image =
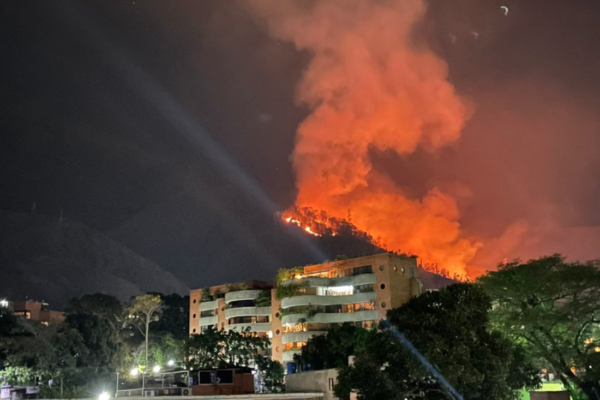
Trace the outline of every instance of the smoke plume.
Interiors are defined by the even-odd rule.
[[[369,152],[391,150],[401,155],[412,153],[419,147],[432,151],[456,142],[469,115],[469,105],[456,94],[454,87],[447,79],[447,67],[443,60],[414,38],[415,27],[424,15],[426,5],[420,0],[384,1],[363,0],[301,1],[277,1],[253,1],[251,8],[267,21],[269,32],[274,38],[294,43],[297,48],[310,53],[310,61],[297,87],[297,103],[310,109],[310,114],[298,127],[296,143],[292,158],[296,173],[297,195],[296,206],[323,210],[336,218],[349,218],[356,227],[371,234],[389,249],[417,254],[424,262],[437,264],[453,273],[465,274],[467,263],[475,254],[480,245],[463,236],[459,222],[459,213],[454,198],[434,187],[421,199],[412,198],[384,171],[374,169]]]

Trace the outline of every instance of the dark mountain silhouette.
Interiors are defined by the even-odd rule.
[[[0,295],[15,300],[27,298],[49,302],[52,308],[62,308],[70,298],[91,293],[103,293],[113,295],[126,301],[130,296],[152,291],[168,294],[173,293],[185,294],[190,290],[185,284],[150,260],[146,259],[99,232],[81,224],[57,218],[40,215],[19,214],[0,211]]]

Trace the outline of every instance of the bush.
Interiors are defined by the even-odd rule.
[[[296,296],[302,293],[303,289],[307,288],[307,281],[302,283],[293,283],[283,286],[278,284],[276,291],[276,298],[281,301],[283,298],[292,297]]]

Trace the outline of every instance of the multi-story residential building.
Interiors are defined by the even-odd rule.
[[[0,300],[0,307],[6,308],[10,312],[15,315],[24,317],[24,318],[39,322],[45,325],[56,324],[63,322],[65,320],[65,316],[63,312],[49,309],[47,303],[29,300],[15,301]]]
[[[239,329],[250,327],[251,332],[271,337],[273,359],[286,363],[293,362],[293,357],[311,337],[324,334],[331,325],[347,322],[369,327],[386,317],[387,310],[400,306],[412,297],[421,293],[422,287],[417,275],[417,257],[384,253],[375,255],[283,270],[277,276],[275,289],[263,282],[250,282],[193,290],[190,296],[190,334],[197,334],[211,326],[218,328]]]
[[[272,285],[264,282],[256,281],[237,283],[215,286],[208,288],[192,290],[190,294],[190,334],[200,334],[210,327],[217,329],[226,329],[241,330],[249,328],[251,332],[266,336],[271,330],[271,318],[272,314],[271,303],[271,293]]]

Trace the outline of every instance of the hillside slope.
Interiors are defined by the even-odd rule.
[[[183,282],[151,261],[140,256],[117,242],[94,230],[81,224],[40,215],[18,214],[0,211],[0,296],[15,299],[32,298],[49,302],[52,308],[62,308],[70,298],[88,293],[98,292],[113,295],[123,300],[127,299],[131,296],[150,291],[185,294],[190,290]]]

